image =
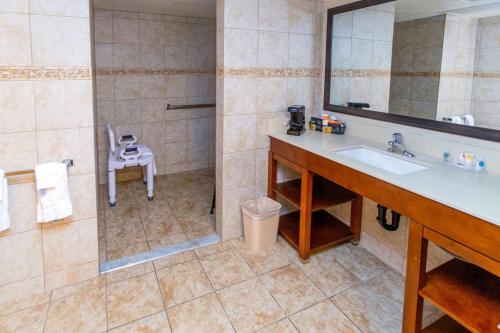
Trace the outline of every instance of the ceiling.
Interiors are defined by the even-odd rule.
[[[119,10],[170,15],[178,16],[199,17],[204,17],[215,18],[216,12],[216,0],[94,0],[94,7],[101,9]]]
[[[500,15],[500,0],[398,0],[396,3],[396,21],[403,21],[434,16],[447,13],[448,14],[452,14],[463,15],[476,18]]]

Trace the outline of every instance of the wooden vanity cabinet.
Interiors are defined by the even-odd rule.
[[[279,234],[284,238],[295,248],[299,251],[299,257],[302,262],[307,262],[311,255],[347,241],[358,242],[360,238],[362,209],[362,197],[320,176],[280,155],[269,151],[269,169],[268,196],[275,199],[279,196],[299,210],[279,217]],[[326,208],[342,204],[352,201],[350,226],[345,225],[342,221],[325,211]],[[277,183],[277,168],[278,162],[297,172],[301,175],[300,179]]]
[[[287,142],[271,137],[269,160],[268,194],[271,198],[279,195],[287,199],[300,209],[300,213],[292,219],[301,221],[298,228],[295,222],[295,229],[286,230],[285,226],[292,225],[285,220],[279,231],[287,240],[298,245],[300,258],[305,261],[315,249],[314,236],[315,211],[332,202],[324,199],[321,193],[314,193],[314,177],[319,176],[356,195],[352,201],[351,226],[348,232],[344,229],[336,233],[339,242],[349,239],[358,241],[361,229],[362,196],[397,211],[410,220],[409,231],[402,332],[407,333],[421,332],[423,302],[424,298],[445,313],[447,317],[426,329],[427,332],[443,332],[445,327],[451,332],[460,332],[465,328],[473,332],[500,332],[500,279],[500,227],[464,212],[387,182],[326,158]],[[426,274],[427,245],[429,240],[463,259],[467,262],[456,259]],[[277,184],[277,162],[287,165],[301,174],[300,187],[298,183]]]

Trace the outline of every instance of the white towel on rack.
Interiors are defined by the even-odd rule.
[[[464,121],[462,117],[458,116],[452,116],[451,118],[451,122],[455,124],[462,124],[463,126],[464,122]]]
[[[464,122],[465,125],[470,126],[475,126],[474,118],[471,114],[467,114],[463,116]]]
[[[72,215],[72,205],[69,192],[67,173],[67,166],[63,163],[47,163],[38,165],[35,168],[36,183],[38,203],[37,208],[37,219],[38,223],[43,223],[65,218]]]
[[[8,195],[8,184],[7,179],[4,171],[0,169],[0,232],[1,232],[10,228],[10,218],[8,208],[9,208]]]

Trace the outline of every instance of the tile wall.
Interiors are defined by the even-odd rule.
[[[217,0],[217,98],[216,155],[217,173],[216,177],[217,191],[217,229],[224,240],[240,237],[242,233],[241,203],[256,196],[267,195],[267,165],[269,141],[267,135],[270,131],[285,130],[288,120],[287,107],[296,104],[305,105],[308,116],[317,110],[321,100],[318,96],[320,89],[314,88],[321,85],[320,73],[322,53],[322,34],[324,2],[304,0]],[[280,179],[294,176],[290,171],[281,170]]]
[[[108,145],[105,128],[106,123],[112,123],[117,135],[132,133],[139,137],[140,142],[149,145],[155,154],[159,174],[166,174],[204,168],[215,165],[215,109],[164,110],[164,104],[195,104],[215,102],[215,19],[181,17],[95,9],[95,39],[97,98],[97,112],[99,163],[99,172],[101,184],[106,182],[106,168]]]
[[[450,15],[446,15],[441,67],[441,75],[439,85],[439,90],[436,120],[442,120],[443,117],[461,116],[467,114],[471,114],[471,107],[473,83],[475,68],[475,59],[478,24],[478,20]]]
[[[330,99],[332,104],[346,106],[346,102],[370,103],[370,109],[388,113],[391,72],[391,66],[395,4],[389,3],[335,15],[333,19],[332,34],[332,86]]]
[[[477,125],[500,130],[500,31],[500,16],[490,18],[480,19],[478,23],[478,32],[475,62],[475,75],[473,84],[472,113],[474,115]]]
[[[31,182],[9,186],[11,229],[0,233],[0,308],[20,297],[42,292],[94,277],[98,275],[95,160],[94,155],[93,102],[89,8],[89,0],[53,0],[49,1],[3,0],[0,4],[0,143],[0,168],[9,171],[32,169],[39,163],[73,158],[75,164],[69,171],[69,185],[74,212],[70,218],[41,226],[36,223],[36,199],[35,184]]]
[[[436,119],[438,103],[438,96],[440,85],[440,75],[442,70],[443,50],[446,16],[442,15],[429,18],[399,22],[394,25],[394,44],[392,54],[392,68],[390,96],[390,113],[428,119]]]

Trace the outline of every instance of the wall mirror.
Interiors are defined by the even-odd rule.
[[[482,0],[365,0],[328,10],[324,109],[375,119],[495,141],[500,141],[500,1]]]

